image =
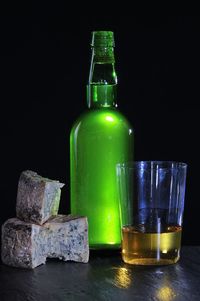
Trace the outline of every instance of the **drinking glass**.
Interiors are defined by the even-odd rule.
[[[167,161],[141,161],[139,162],[132,162],[117,164],[117,175],[119,191],[120,205],[120,214],[122,234],[122,257],[123,261],[130,264],[143,265],[163,265],[176,263],[180,257],[182,225],[184,205],[186,178],[187,164],[181,162]]]

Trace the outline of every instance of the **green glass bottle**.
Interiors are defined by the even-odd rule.
[[[115,70],[114,45],[113,31],[96,31],[92,33],[92,56],[88,87],[87,88],[88,110],[80,116],[73,126],[70,137],[70,168],[71,202],[71,213],[77,215],[83,215],[88,217],[89,229],[89,245],[91,249],[119,248],[121,244],[121,235],[119,215],[118,190],[116,176],[116,164],[120,162],[128,161],[132,160],[133,152],[133,131],[128,121],[117,109],[116,97],[117,77]]]

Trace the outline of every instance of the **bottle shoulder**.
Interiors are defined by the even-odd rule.
[[[118,109],[112,108],[101,108],[99,109],[89,109],[81,114],[77,119],[73,125],[72,129],[81,128],[93,127],[97,126],[112,127],[124,127],[128,129],[132,129],[132,126],[125,116]]]

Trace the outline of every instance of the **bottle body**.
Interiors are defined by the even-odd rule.
[[[115,108],[108,108],[97,108],[91,109],[84,113],[75,123],[71,131],[70,140],[70,167],[71,177],[71,213],[77,215],[83,215],[88,217],[89,229],[89,242],[90,248],[98,249],[109,248],[118,248],[121,243],[121,236],[119,210],[119,202],[116,171],[116,164],[120,162],[132,161],[133,152],[133,132],[129,123],[123,115]]]

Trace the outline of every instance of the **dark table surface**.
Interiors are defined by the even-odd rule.
[[[50,301],[79,300],[135,300],[158,300],[165,301],[178,300],[182,301],[187,300],[191,301],[200,300],[200,247],[186,246],[182,248],[181,260],[176,265],[151,267],[133,266],[123,263],[119,253],[114,252],[108,253],[92,253],[88,264],[65,262],[54,260],[49,260],[46,264],[31,270],[17,269],[0,264],[0,301],[19,301],[42,301],[46,300]]]

